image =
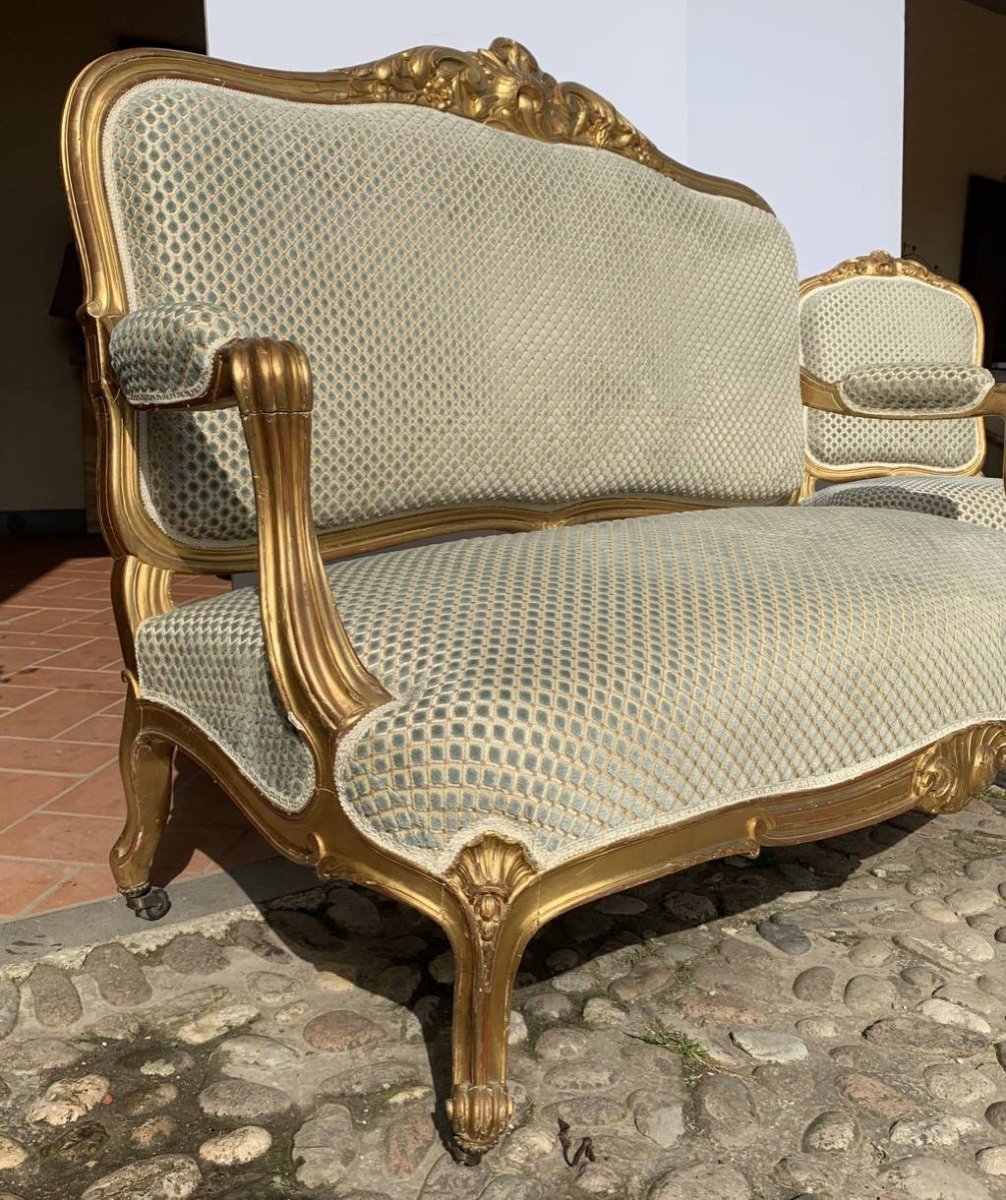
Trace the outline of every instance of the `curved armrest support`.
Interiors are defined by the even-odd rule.
[[[305,353],[295,343],[259,338],[232,342],[228,348],[231,385],[240,411],[252,467],[258,517],[261,614],[273,678],[291,720],[310,744],[320,781],[330,778],[336,741],[364,715],[392,698],[357,657],[337,610],[318,549],[310,502],[311,372]]]
[[[310,366],[302,349],[293,342],[262,338],[238,339],[213,347],[207,384],[193,397],[142,406],[195,411],[239,407],[256,493],[261,616],[272,676],[288,716],[310,746],[319,781],[330,782],[337,740],[368,712],[392,698],[360,661],[342,623],[326,576],[315,533],[310,500],[310,456],[312,389]]]
[[[251,334],[244,320],[229,310],[217,305],[195,302],[160,305],[127,312],[113,327],[109,342],[109,359],[125,400],[133,407],[140,409],[192,408],[196,401],[201,408],[228,406],[234,402],[216,403],[211,397],[222,398],[227,391],[225,375],[226,357],[221,352],[228,343]]]
[[[964,406],[912,408],[864,408],[850,402],[842,381],[827,381],[801,366],[801,393],[804,406],[820,411],[870,419],[901,420],[957,420],[988,415],[1006,416],[1006,383],[991,386],[970,405]]]

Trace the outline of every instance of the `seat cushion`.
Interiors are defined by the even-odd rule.
[[[329,567],[329,577],[354,646],[394,699],[362,721],[340,747],[337,775],[342,802],[364,833],[437,871],[447,868],[459,845],[488,828],[522,840],[541,866],[752,797],[796,790],[848,779],[977,721],[1006,718],[1006,674],[1001,623],[1006,606],[1006,540],[992,532],[909,513],[805,507],[706,511],[429,545],[349,561]],[[270,685],[255,592],[245,589],[185,606],[142,623],[137,641],[142,692],[183,712],[220,742],[277,807],[293,813],[308,801],[313,783],[311,761]]]
[[[970,524],[1006,531],[1006,493],[1002,479],[964,476],[893,476],[880,479],[858,481],[823,488],[802,503],[806,506],[821,508],[846,507],[888,509],[946,517]]]

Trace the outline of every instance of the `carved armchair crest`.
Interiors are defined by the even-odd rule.
[[[822,668],[871,669],[854,634],[839,639],[801,583],[812,521],[832,605],[883,602],[883,583],[858,577],[862,543],[911,574],[917,525],[786,508],[802,472],[795,263],[785,233],[757,194],[673,163],[593,91],[551,79],[516,42],[471,54],[425,46],[350,70],[294,76],[161,51],[129,51],[96,61],[73,83],[62,122],[63,171],[85,274],[88,389],[99,417],[101,524],[114,558],[113,599],[126,666],[127,700],[120,755],[128,818],[110,859],[119,889],[142,916],[157,917],[167,904],[149,871],[168,810],[174,749],[199,762],[283,855],[407,902],[443,926],[456,957],[451,1118],[459,1145],[477,1154],[498,1141],[512,1113],[505,1066],[512,983],[522,951],[537,928],[575,906],[711,858],[839,833],[917,806],[934,812],[958,807],[1006,761],[1006,701],[994,671],[990,623],[946,622],[961,669],[933,681],[933,721],[863,745],[840,738],[846,715],[834,708],[806,732],[801,656],[752,615],[739,580],[753,587]],[[174,573],[260,571],[260,588],[176,608],[170,597]],[[950,530],[932,584],[973,577],[986,542]],[[887,606],[891,639],[924,638],[923,616],[901,598]],[[853,413],[847,397],[805,371],[804,402],[826,412]],[[737,682],[712,677],[727,626],[737,634]],[[526,534],[399,549],[445,533]],[[711,698],[747,688],[751,711],[721,713]],[[886,729],[892,700],[863,695],[864,712]],[[888,686],[920,686],[907,661]],[[733,762],[744,758],[750,779],[737,791]]]

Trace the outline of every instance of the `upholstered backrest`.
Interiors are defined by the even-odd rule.
[[[306,349],[316,376],[312,492],[316,521],[323,531],[421,509],[495,502],[549,504],[628,494],[661,494],[716,501],[779,501],[799,485],[802,458],[795,265],[789,239],[774,215],[736,199],[700,193],[626,157],[590,147],[548,143],[425,107],[403,103],[329,104],[294,101],[185,79],[151,79],[124,93],[104,124],[104,170],[130,309],[176,301],[213,302],[240,316],[250,333],[295,339]],[[196,543],[249,541],[255,531],[252,485],[237,414],[161,413],[140,419],[139,454],[144,501],[157,522],[177,539]]]
[[[896,262],[878,253],[871,257],[891,264],[892,274],[855,274],[837,281],[803,289],[800,304],[801,355],[805,366],[825,380],[836,380],[855,368],[878,364],[917,363],[977,364],[980,336],[974,309],[961,291],[927,281],[921,268],[919,277],[894,273]],[[808,409],[805,416],[810,463],[838,472],[903,467],[957,470],[973,467],[983,445],[976,420],[920,422],[857,419]]]

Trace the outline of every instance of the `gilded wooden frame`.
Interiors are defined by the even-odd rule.
[[[826,271],[801,281],[799,292],[800,300],[813,291],[859,277],[892,278],[907,277],[953,293],[966,301],[974,317],[976,334],[974,362],[981,365],[984,346],[984,326],[982,314],[974,297],[962,286],[938,274],[915,260],[894,257],[884,250],[876,250],[866,255],[847,259]],[[903,475],[956,476],[976,476],[981,474],[986,454],[986,434],[983,420],[977,417],[978,447],[975,457],[961,469],[894,464],[861,464],[840,468],[832,467],[815,459],[807,449],[804,478],[800,493],[801,498],[812,495],[819,481],[835,482]]]
[[[919,806],[933,812],[957,809],[1006,762],[1006,725],[978,725],[841,785],[744,802],[655,833],[625,839],[548,869],[538,869],[518,842],[484,834],[466,846],[440,876],[366,838],[342,808],[333,775],[338,740],[388,696],[360,661],[346,635],[323,569],[323,560],[465,528],[526,529],[696,507],[684,497],[613,497],[552,510],[495,506],[421,513],[316,537],[310,506],[311,373],[306,357],[294,343],[260,339],[234,341],[220,354],[209,390],[188,408],[238,407],[255,478],[259,537],[256,546],[200,550],[172,540],[153,523],[140,502],[133,409],[126,405],[108,365],[108,333],[125,310],[125,291],[101,175],[101,133],[105,116],[119,94],[144,79],[169,76],[320,103],[390,101],[424,104],[528,136],[586,145],[625,155],[696,188],[763,206],[764,201],[740,185],[699,174],[663,156],[603,99],[579,85],[557,83],[516,43],[500,40],[473,55],[426,46],[362,67],[310,76],[268,72],[162,51],[130,51],[100,59],[80,74],[68,97],[63,124],[63,168],[84,270],[89,392],[99,419],[101,523],[114,558],[113,600],[126,667],[127,698],[120,752],[128,819],[110,858],[122,894],[137,902],[150,893],[150,865],[170,807],[172,756],[177,747],[203,766],[278,851],[330,878],[350,879],[413,905],[442,925],[456,954],[453,1080],[449,1110],[458,1144],[473,1154],[491,1147],[505,1130],[512,1106],[506,1083],[507,1030],[513,979],[526,942],[545,922],[587,901],[715,857],[838,834]],[[270,804],[217,744],[184,716],[143,696],[137,682],[135,639],[140,622],[170,609],[173,572],[228,572],[258,567],[261,609],[270,669],[283,702],[310,749],[316,770],[316,789],[303,811],[287,815]],[[836,412],[828,387],[805,377],[805,402]]]

